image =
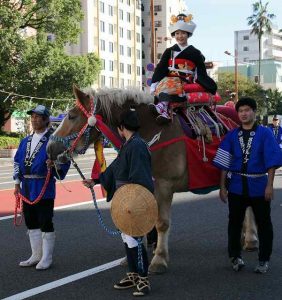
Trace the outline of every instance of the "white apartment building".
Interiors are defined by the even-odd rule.
[[[251,34],[251,30],[242,30],[234,32],[234,42],[235,48],[238,52],[238,62],[253,62],[259,60],[259,43],[258,38],[255,34]],[[262,40],[261,47],[261,59],[271,59],[279,61],[282,61],[282,32],[276,29],[272,29],[272,33],[263,35]]]
[[[187,13],[187,7],[184,0],[142,0],[142,44],[143,86],[146,87],[148,82],[153,73],[149,71],[145,68],[149,63],[158,62],[166,48],[171,47],[175,42],[171,37],[169,32],[168,27],[170,23],[170,19],[172,15],[177,15],[181,13]],[[154,23],[152,27],[151,4],[153,4],[154,12],[153,17]],[[155,55],[152,55],[152,47],[156,48],[155,49]],[[155,33],[154,36],[154,40],[152,40],[152,29]]]
[[[82,7],[84,12],[84,19],[81,24],[83,31],[80,36],[79,41],[76,45],[68,45],[66,49],[68,53],[75,55],[96,52],[102,61],[102,70],[100,74],[98,83],[93,84],[94,87],[118,87],[122,88],[128,86],[135,86],[141,88],[142,80],[141,38],[141,1],[137,0],[81,0]]]

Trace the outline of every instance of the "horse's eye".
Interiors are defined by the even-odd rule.
[[[70,114],[68,114],[68,119],[71,120],[75,119],[76,117],[77,116],[73,116]]]

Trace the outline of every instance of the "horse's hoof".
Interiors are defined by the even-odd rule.
[[[149,267],[149,271],[148,269],[149,274],[163,274],[167,272],[167,267],[164,265],[155,265],[157,264],[153,265],[151,264]]]

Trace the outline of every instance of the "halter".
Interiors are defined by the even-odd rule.
[[[80,110],[86,117],[87,121],[80,131],[78,132],[65,137],[60,137],[52,135],[50,137],[51,140],[57,142],[61,142],[67,148],[63,153],[62,155],[67,155],[67,157],[71,157],[72,153],[80,154],[84,154],[87,150],[90,137],[90,132],[93,127],[95,127],[97,120],[94,114],[95,109],[94,104],[94,100],[90,101],[90,111],[87,111],[84,107],[80,102],[79,100],[76,100],[76,105]],[[82,149],[78,151],[76,150],[75,149],[80,139],[84,134],[86,136],[84,144]],[[74,141],[72,144],[69,142]]]

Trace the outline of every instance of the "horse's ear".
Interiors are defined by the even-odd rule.
[[[89,101],[89,96],[82,91],[80,89],[76,84],[73,84],[73,91],[76,97],[82,104],[86,102],[87,101]]]

